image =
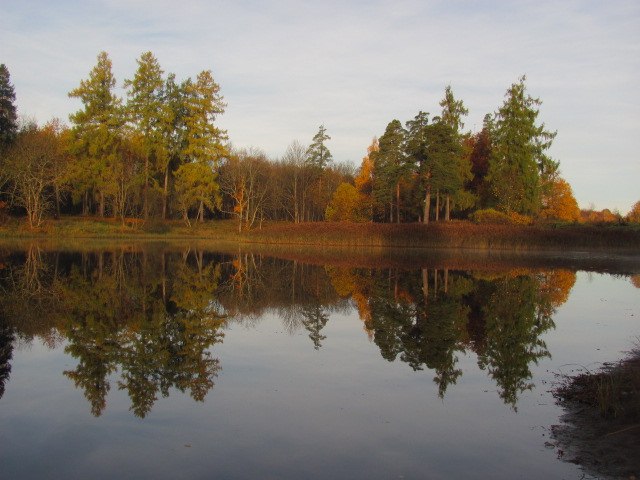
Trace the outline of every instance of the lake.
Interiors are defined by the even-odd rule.
[[[241,247],[129,242],[91,246],[91,240],[74,248],[25,243],[0,247],[0,461],[3,478],[21,479],[42,478],[188,478],[347,478],[351,479],[474,478],[591,478],[598,475],[566,460],[551,434],[552,427],[561,423],[563,411],[550,393],[559,376],[616,361],[637,344],[640,333],[640,262],[638,257],[580,253],[515,255],[470,252],[306,250],[285,246],[271,251]]]

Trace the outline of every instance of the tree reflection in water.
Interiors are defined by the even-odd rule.
[[[223,340],[223,329],[230,321],[254,325],[268,312],[276,313],[290,333],[306,328],[312,347],[318,351],[327,339],[325,328],[333,313],[357,310],[367,336],[376,344],[385,360],[405,362],[412,370],[431,370],[441,398],[463,373],[458,359],[472,350],[477,356],[479,366],[496,382],[502,401],[515,408],[519,395],[532,387],[531,365],[550,355],[541,335],[554,327],[553,313],[567,298],[576,278],[571,271],[450,271],[446,268],[409,270],[369,268],[322,267],[255,254],[214,254],[187,247],[181,251],[121,246],[115,249],[90,253],[44,252],[34,246],[23,252],[5,254],[0,263],[0,397],[9,377],[14,339],[29,341],[37,337],[50,346],[65,341],[65,351],[78,361],[75,369],[63,372],[85,395],[96,417],[104,411],[111,385],[127,392],[135,416],[147,416],[159,396],[167,397],[173,388],[188,394],[196,401],[203,401],[213,386],[221,366],[211,349]]]

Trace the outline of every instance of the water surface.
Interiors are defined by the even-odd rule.
[[[233,253],[189,246],[130,244],[78,251],[29,245],[1,250],[0,259],[0,461],[5,478],[581,478],[587,472],[559,458],[549,431],[563,413],[549,393],[557,374],[621,358],[639,334],[640,300],[636,263],[620,259],[580,257],[577,267],[564,257],[503,259],[432,254],[407,258],[346,255]]]

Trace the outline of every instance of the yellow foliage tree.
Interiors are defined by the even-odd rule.
[[[548,195],[543,199],[543,209],[540,214],[542,218],[566,221],[575,222],[580,221],[580,211],[576,200],[572,192],[571,186],[564,179],[558,178],[551,182]]]
[[[360,205],[358,191],[352,184],[342,182],[338,187],[334,193],[330,202],[326,209],[325,216],[326,220],[331,221],[364,221],[359,210]]]

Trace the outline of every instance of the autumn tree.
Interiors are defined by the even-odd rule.
[[[219,207],[221,203],[220,190],[218,179],[218,175],[214,170],[214,166],[212,162],[192,162],[181,165],[175,173],[175,186],[177,207],[181,213],[183,219],[190,227],[191,223],[189,213],[193,209],[197,209],[196,220],[202,221],[204,206],[212,210]]]
[[[33,229],[41,225],[45,214],[54,206],[54,185],[61,174],[60,163],[61,153],[59,124],[51,123],[41,129],[34,124],[27,125],[19,133],[2,162],[1,166],[11,185],[9,193],[12,203],[26,210],[29,227]]]
[[[234,151],[226,158],[220,169],[220,183],[222,192],[231,200],[231,204],[224,210],[238,218],[238,232],[242,231],[244,224],[246,228],[251,228],[257,220],[264,218],[264,211],[271,183],[269,176],[269,165],[266,155],[261,151],[255,148]]]
[[[84,213],[88,213],[90,195],[95,193],[98,197],[100,216],[104,216],[106,199],[105,191],[111,176],[111,170],[121,161],[118,155],[119,144],[121,140],[124,121],[121,100],[113,92],[116,80],[112,72],[112,63],[107,53],[103,51],[98,56],[96,65],[91,71],[88,79],[81,81],[80,86],[70,92],[69,96],[80,100],[83,108],[69,116],[73,126],[74,141],[72,151],[78,159],[71,172],[78,196],[82,199]]]
[[[541,218],[552,219],[570,222],[576,222],[580,220],[580,210],[569,183],[558,177],[551,181],[549,189],[545,193],[542,198],[542,209],[540,213]]]
[[[183,151],[186,145],[186,119],[187,115],[186,104],[186,88],[189,82],[177,83],[175,74],[168,74],[163,90],[162,109],[160,119],[160,128],[161,147],[158,153],[157,167],[163,178],[162,195],[162,219],[167,218],[169,205],[170,184],[174,171],[178,169],[184,159]]]
[[[545,183],[557,170],[558,164],[545,153],[551,145],[556,133],[546,130],[544,123],[536,124],[541,100],[532,97],[526,92],[525,75],[508,89],[504,103],[495,115],[495,127],[492,133],[492,154],[488,176],[497,207],[503,211],[531,215],[539,212]]]
[[[467,189],[477,198],[478,204],[484,207],[488,205],[491,195],[489,186],[487,180],[492,149],[491,133],[493,128],[491,115],[486,115],[483,122],[483,127],[481,131],[473,135],[469,136],[464,140],[465,144],[465,150],[468,154],[471,167],[471,178],[467,185]]]
[[[163,109],[163,90],[164,82],[162,77],[163,71],[154,55],[149,51],[142,54],[137,61],[138,68],[133,78],[125,80],[124,85],[127,90],[128,101],[126,105],[126,114],[128,119],[141,139],[144,163],[143,202],[143,215],[146,220],[149,215],[149,186],[151,171],[150,164],[153,157],[157,157],[161,139],[160,133],[161,117]]]
[[[330,202],[326,209],[325,216],[326,220],[333,221],[366,221],[366,218],[359,210],[360,205],[358,191],[352,184],[343,182],[338,187],[334,193]]]
[[[289,216],[293,219],[294,223],[298,223],[305,218],[305,207],[312,176],[310,170],[306,163],[306,153],[307,149],[298,141],[293,141],[287,148],[281,162],[284,168],[282,173],[286,178],[283,185],[284,198],[285,202],[292,210]]]
[[[374,174],[374,164],[373,157],[379,150],[379,144],[377,138],[374,137],[371,143],[367,149],[367,155],[363,157],[361,165],[354,179],[354,185],[358,194],[358,208],[364,221],[365,220],[371,221],[373,216],[373,198],[372,198]]]
[[[225,104],[219,92],[219,86],[214,80],[210,70],[200,72],[195,82],[187,81],[185,85],[185,145],[183,153],[188,162],[180,167],[176,173],[176,191],[184,218],[189,219],[184,210],[190,208],[189,202],[194,199],[198,199],[198,210],[197,219],[202,222],[204,218],[204,207],[212,208],[219,204],[217,176],[213,171],[217,171],[219,159],[227,153],[224,143],[227,139],[226,132],[215,125],[216,117],[224,112]],[[198,193],[189,193],[190,189]]]
[[[142,185],[144,194],[144,182],[145,178],[144,161],[146,150],[142,137],[135,135],[129,135],[122,138],[118,145],[117,156],[120,161],[114,161],[109,169],[109,182],[106,183],[105,192],[111,200],[114,217],[119,218],[124,226],[126,216],[132,215],[138,202],[139,190]]]
[[[16,107],[14,103],[16,99],[14,88],[10,80],[10,74],[5,64],[0,64],[0,149],[8,146],[15,138],[18,132],[17,113]]]
[[[640,201],[639,201],[634,204],[629,212],[626,217],[627,221],[635,223],[640,223]]]

